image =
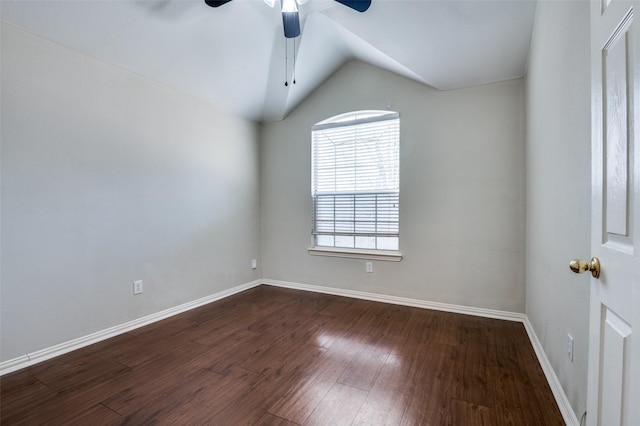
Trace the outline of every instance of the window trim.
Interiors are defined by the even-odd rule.
[[[321,130],[365,124],[393,120],[401,118],[399,112],[389,112],[375,116],[349,120],[340,121],[340,116],[357,115],[353,113],[366,112],[369,110],[364,111],[350,112],[333,117],[318,123],[312,126],[312,131]]]
[[[403,256],[400,251],[380,250],[355,249],[347,248],[324,246],[316,246],[307,248],[310,255],[334,257],[347,258],[353,258],[369,260],[374,260],[398,262],[402,260]]]
[[[310,255],[334,257],[398,262],[402,260],[403,256],[399,250],[353,248],[316,245],[316,236],[314,233],[311,247],[307,248]],[[385,121],[396,120],[400,120],[400,113],[396,111],[365,110],[347,112],[328,118],[313,125],[311,129],[312,133],[316,131]],[[343,117],[355,116],[368,113],[379,113],[376,115],[353,119],[343,119]]]

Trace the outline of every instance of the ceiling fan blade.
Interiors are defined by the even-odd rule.
[[[226,3],[230,2],[232,0],[205,0],[205,2],[208,6],[213,7],[218,7],[225,4]]]
[[[294,38],[299,36],[301,31],[300,30],[299,12],[295,11],[296,12],[282,12],[284,34],[286,38]]]
[[[367,10],[370,6],[371,4],[371,0],[335,0],[338,2],[346,6],[359,12],[363,12]]]

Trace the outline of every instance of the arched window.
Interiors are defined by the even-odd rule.
[[[313,233],[315,247],[328,247],[371,250],[386,250],[397,251],[399,247],[399,113],[390,111],[374,111],[369,110],[345,113],[322,121],[312,127],[312,165]]]

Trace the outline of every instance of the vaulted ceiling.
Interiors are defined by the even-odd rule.
[[[359,13],[332,0],[309,0],[300,6],[302,35],[295,40],[295,84],[293,84],[293,40],[289,39],[288,49],[284,39],[278,0],[272,9],[262,0],[235,0],[217,8],[210,8],[201,0],[1,0],[0,7],[2,20],[98,59],[132,71],[257,122],[280,121],[340,67],[350,60],[360,60],[442,90],[452,89],[516,78],[525,75],[535,8],[534,0],[373,0],[368,12]]]

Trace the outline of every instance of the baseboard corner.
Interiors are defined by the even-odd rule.
[[[525,315],[523,322],[524,326],[539,362],[551,389],[566,424],[570,426],[580,426],[579,421],[553,368],[543,348],[527,315]]]

